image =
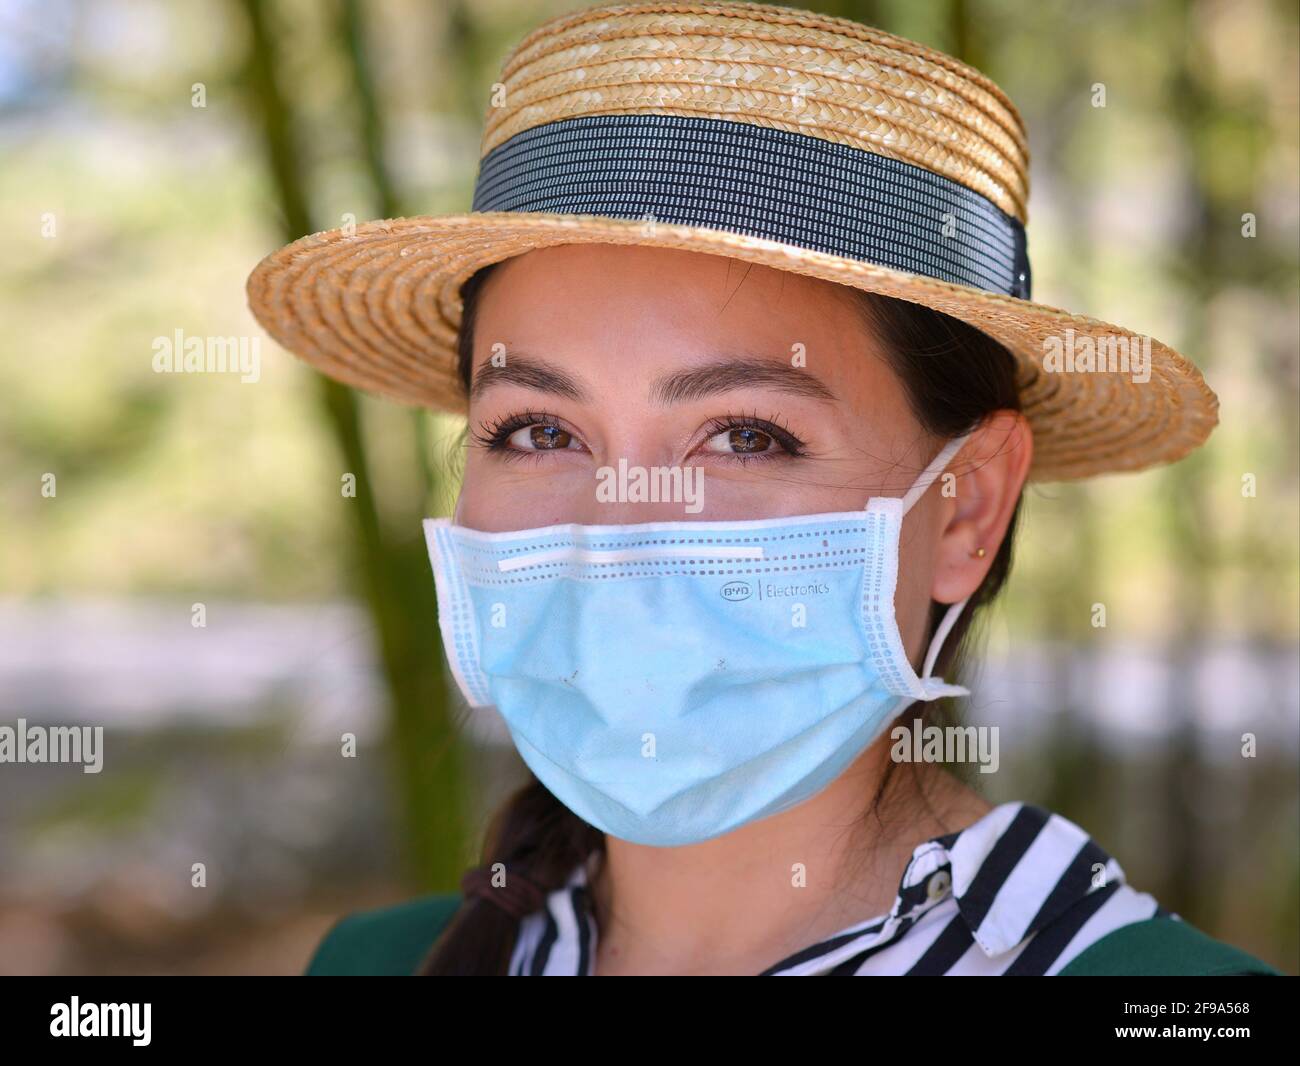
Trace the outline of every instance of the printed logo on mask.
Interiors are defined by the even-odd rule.
[[[798,585],[782,585],[760,582],[753,585],[746,581],[731,581],[721,587],[720,594],[723,599],[729,602],[739,602],[750,599],[756,589],[759,600],[766,600],[802,596],[824,596],[830,592],[830,586],[824,582]]]
[[[770,599],[795,596],[815,596],[828,594],[830,590],[829,586],[824,581],[813,584],[799,585],[777,585],[769,583],[761,589],[761,596]]]

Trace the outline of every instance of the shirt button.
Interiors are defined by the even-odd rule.
[[[932,875],[927,884],[927,895],[930,901],[938,900],[948,892],[951,882],[950,873],[945,869],[941,869]]]

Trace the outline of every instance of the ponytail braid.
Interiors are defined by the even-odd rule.
[[[577,866],[604,845],[604,834],[570,812],[535,777],[514,793],[496,813],[489,828],[481,858],[484,868],[502,863],[507,884],[512,876],[524,876],[546,893],[562,887]],[[519,933],[520,921],[489,899],[471,895],[465,899],[431,949],[417,974],[446,976],[505,975]]]

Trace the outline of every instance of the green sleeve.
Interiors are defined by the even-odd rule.
[[[427,896],[396,905],[351,913],[343,917],[330,928],[317,948],[305,971],[306,976],[371,975],[412,975],[437,937],[459,906],[460,894],[440,894]]]
[[[1059,972],[1058,976],[1182,976],[1264,975],[1280,976],[1280,972],[1262,961],[1231,945],[1214,939],[1182,920],[1167,915],[1125,925],[1102,937],[1079,954]]]

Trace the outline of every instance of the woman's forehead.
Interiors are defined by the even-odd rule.
[[[568,364],[574,374],[608,371],[648,378],[724,361],[734,363],[765,361],[810,377],[809,393],[821,386],[838,391],[854,380],[887,372],[854,290],[818,279],[725,257],[678,250],[637,246],[581,244],[537,249],[499,264],[483,290],[476,315],[473,365],[481,371],[486,363],[507,361],[512,351],[540,360]]]
[[[852,304],[853,291],[845,286],[789,271],[719,255],[681,249],[628,244],[583,243],[534,249],[498,263],[486,287],[489,291],[509,277],[511,289],[545,287],[568,293],[598,291],[605,295],[614,288],[652,298],[656,295],[680,298],[682,290],[694,290],[706,301],[729,304],[740,298],[769,300],[775,295],[793,307],[810,302],[839,301],[847,308]]]

